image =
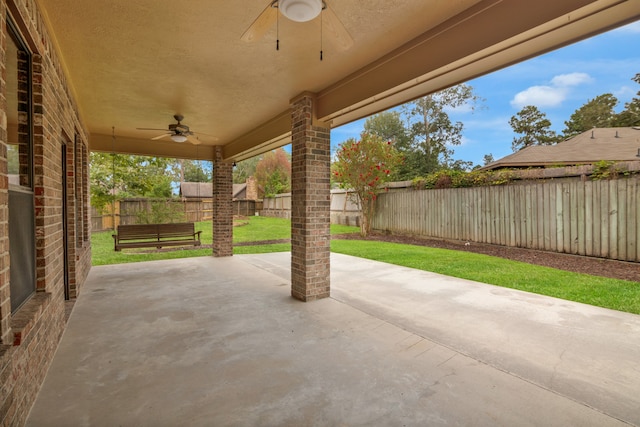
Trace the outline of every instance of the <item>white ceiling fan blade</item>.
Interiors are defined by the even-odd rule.
[[[203,142],[196,137],[189,135],[185,135],[187,139],[187,141],[194,145],[199,145]]]
[[[326,7],[323,11],[322,21],[324,26],[323,30],[328,34],[332,41],[336,43],[341,50],[347,50],[353,45],[354,41],[338,17],[328,3]]]
[[[192,132],[192,134],[199,135],[206,137],[202,139],[214,141],[218,141],[219,139],[218,137],[208,134],[200,132]],[[196,138],[198,138],[197,135]]]
[[[159,140],[166,137],[170,135],[171,134],[168,133],[164,134],[151,138],[151,140]]]
[[[268,5],[242,35],[241,40],[245,42],[253,42],[258,40],[273,26],[277,19],[278,9],[272,6],[273,2],[270,1]]]

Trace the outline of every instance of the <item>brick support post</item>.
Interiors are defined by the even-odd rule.
[[[313,113],[314,98],[312,94],[304,94],[292,101],[292,196],[291,219],[291,278],[292,286],[291,293],[293,297],[303,301],[309,301],[329,297],[330,291],[330,129],[322,126],[314,126]]]
[[[213,177],[213,256],[218,257],[233,256],[233,245],[232,241],[233,231],[233,204],[232,197],[233,193],[232,184],[232,163],[223,160],[222,148],[218,146],[215,150],[214,156]]]

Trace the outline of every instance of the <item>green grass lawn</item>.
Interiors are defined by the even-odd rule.
[[[579,274],[475,253],[382,242],[354,240],[332,240],[330,249],[335,252],[476,281],[501,286],[632,313],[640,314],[640,283]],[[93,265],[114,264],[212,255],[211,249],[184,249],[159,252],[130,249],[115,253],[111,231],[92,234]],[[251,217],[246,220],[239,221],[234,228],[234,243],[290,239],[290,220],[265,217]],[[290,243],[277,243],[265,245],[234,246],[234,254],[262,253],[290,251]],[[202,230],[202,244],[212,244],[212,224],[208,221],[196,223],[196,230]],[[355,233],[360,230],[356,227],[331,225],[331,234]]]
[[[564,299],[636,314],[640,314],[640,283],[581,274],[474,253],[383,242],[352,240],[334,240],[331,244],[332,252],[341,253],[442,274]]]
[[[154,248],[142,249],[128,249],[118,252],[114,252],[114,245],[111,231],[92,233],[92,265],[102,265],[192,257],[203,256],[210,256],[212,252],[211,248],[203,249],[196,249],[189,247],[158,252],[152,250]],[[279,218],[272,218],[259,216],[237,221],[233,231],[233,243],[256,242],[270,240],[290,239],[290,220]],[[234,247],[234,254],[262,253],[290,251],[290,243],[274,243],[276,244],[243,246]],[[203,221],[195,224],[196,231],[202,231],[201,240],[203,245],[210,245],[212,241],[212,221]],[[338,234],[358,232],[359,228],[340,225],[331,225],[331,234]]]

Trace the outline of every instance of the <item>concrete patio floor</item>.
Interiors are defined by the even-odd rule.
[[[94,267],[71,316],[69,324],[27,424],[33,426],[424,426],[428,425],[579,426],[640,425],[640,316],[599,308],[332,253],[332,298],[309,303],[298,302],[290,297],[289,252],[216,258],[208,257]]]

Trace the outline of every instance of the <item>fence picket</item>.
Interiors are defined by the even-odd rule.
[[[615,259],[618,259],[617,235],[618,229],[618,209],[617,202],[618,198],[617,185],[617,180],[611,180],[609,183],[609,209],[608,213],[609,219],[609,246],[610,256]]]
[[[618,254],[618,259],[625,260],[627,259],[627,229],[626,225],[627,217],[627,199],[626,195],[627,187],[627,181],[616,180],[617,188],[617,226],[618,232],[616,233],[617,239],[616,243]]]
[[[637,217],[638,213],[636,199],[637,201],[637,182],[632,180],[626,182],[627,187],[626,191],[627,201],[627,216],[626,220],[627,230],[626,237],[627,235],[627,261],[638,261],[637,252],[637,243],[636,239],[637,229]]]
[[[593,228],[594,230],[593,221],[593,187],[590,182],[586,181],[584,184],[584,235],[585,250],[584,253],[589,256],[593,256]]]
[[[379,203],[385,209],[379,209],[374,225],[384,225],[384,229],[429,237],[497,244],[633,261],[640,261],[640,249],[637,244],[640,234],[640,176],[633,176],[610,181],[586,181],[567,179],[552,182],[515,184],[504,186],[430,190],[394,191],[382,194]],[[394,206],[393,211],[385,206]]]
[[[568,184],[568,189],[567,193],[569,198],[570,209],[569,228],[570,231],[569,236],[570,253],[574,254],[578,254],[578,239],[579,241],[578,233],[578,187],[577,182],[573,181]]]

